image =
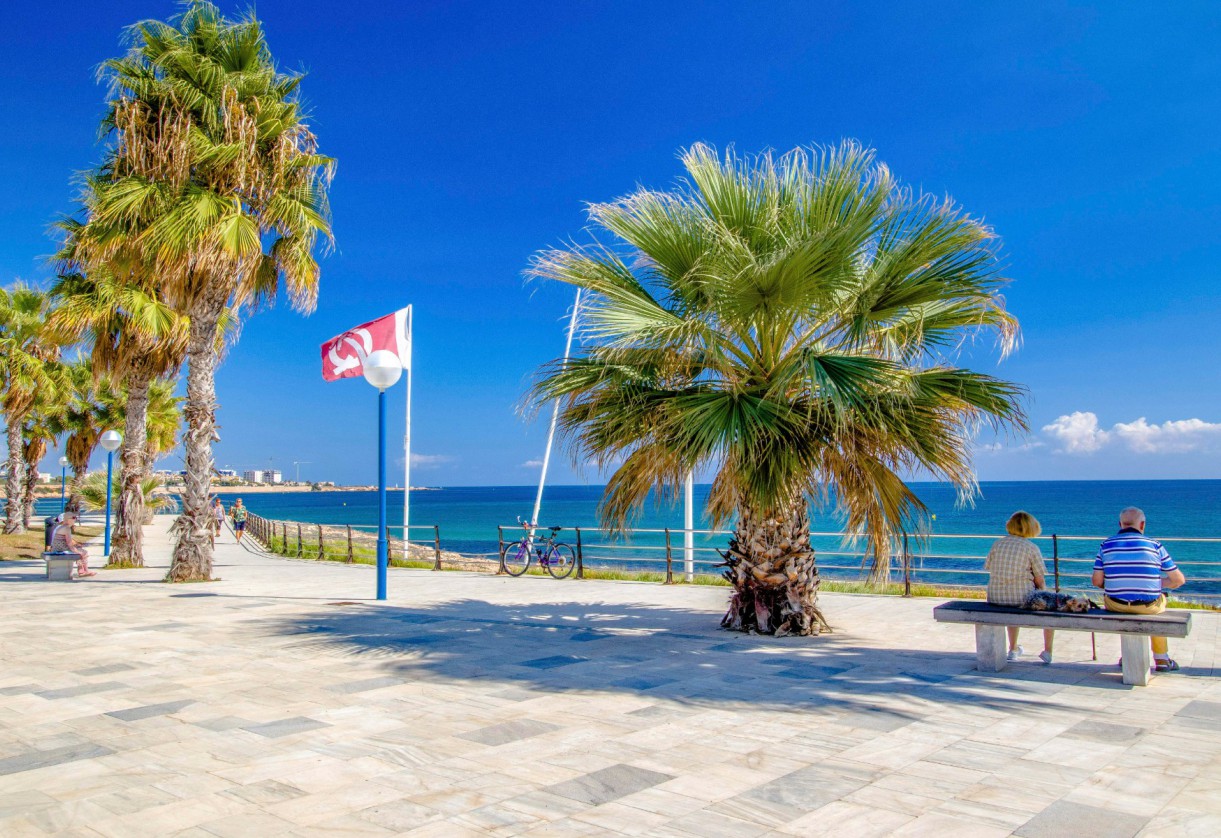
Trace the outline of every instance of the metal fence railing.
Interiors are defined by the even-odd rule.
[[[884,566],[871,572],[872,560],[861,543],[836,532],[812,532],[811,545],[817,554],[819,571],[826,580],[851,581],[881,578],[900,585],[905,595],[911,595],[914,586],[982,592],[988,582],[985,563],[988,547],[1000,534],[930,534],[901,536],[893,540]],[[615,535],[597,527],[561,527],[556,538],[572,547],[576,558],[575,579],[616,571],[669,584],[721,575],[724,564],[722,552],[733,532],[715,529],[640,528]],[[250,512],[246,530],[271,552],[290,557],[349,562],[373,562],[376,548],[376,527],[368,525],[327,525],[269,519]],[[497,545],[481,553],[444,550],[440,525],[411,525],[411,539],[389,539],[391,564],[505,573],[505,550],[530,532],[520,524],[497,526]],[[1176,598],[1221,605],[1221,538],[1159,537],[1187,577],[1187,584],[1175,592]],[[1046,559],[1049,581],[1057,591],[1091,592],[1090,578],[1095,554],[1103,536],[1049,534],[1033,538]]]
[[[578,578],[586,568],[596,566],[657,572],[670,584],[680,575],[689,582],[697,575],[719,574],[723,561],[721,550],[733,533],[727,530],[632,529],[621,537],[612,537],[599,528],[563,528],[559,536],[576,547]],[[893,541],[886,564],[874,576],[902,584],[905,594],[910,595],[913,585],[934,585],[938,587],[981,591],[986,588],[988,573],[984,566],[988,548],[1000,534],[928,534],[900,536]],[[1188,578],[1188,584],[1174,593],[1178,598],[1221,603],[1221,538],[1159,537]],[[1051,534],[1033,539],[1044,555],[1054,590],[1093,591],[1090,581],[1097,547],[1105,537]],[[870,576],[872,560],[860,544],[838,532],[811,532],[811,544],[816,552],[820,573],[829,580],[860,581]],[[502,557],[507,546],[521,539],[522,526],[498,526],[498,540]],[[685,546],[685,536],[690,531],[693,545]]]

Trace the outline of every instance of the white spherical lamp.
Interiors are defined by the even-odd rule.
[[[401,376],[403,371],[402,365],[396,354],[388,350],[376,350],[367,356],[363,364],[363,374],[368,383],[380,391],[384,391],[395,384]]]
[[[61,456],[58,461],[61,466],[65,468],[71,463],[66,456]]]
[[[103,449],[109,452],[114,452],[122,445],[122,435],[118,432],[114,430],[108,430],[101,435],[99,439],[99,443]]]

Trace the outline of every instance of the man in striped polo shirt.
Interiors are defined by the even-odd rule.
[[[1094,564],[1091,584],[1104,590],[1104,602],[1106,610],[1132,614],[1155,614],[1163,612],[1166,606],[1165,589],[1176,589],[1187,581],[1161,543],[1145,536],[1146,519],[1143,510],[1130,506],[1120,513],[1118,533],[1102,542]],[[1178,664],[1169,658],[1167,638],[1151,637],[1156,672],[1179,670]]]

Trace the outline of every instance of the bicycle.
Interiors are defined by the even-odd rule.
[[[522,523],[523,528],[527,531],[527,535],[520,540],[506,545],[503,556],[503,564],[506,572],[515,577],[525,574],[534,558],[537,557],[539,565],[547,570],[552,577],[558,579],[565,578],[571,574],[576,564],[575,552],[569,545],[555,540],[562,527],[541,528]],[[533,529],[548,529],[551,535],[538,538],[528,534]]]

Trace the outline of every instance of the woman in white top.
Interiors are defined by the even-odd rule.
[[[211,529],[213,546],[217,536],[222,532],[226,514],[220,497],[215,497],[211,510],[212,514]]]
[[[78,578],[93,576],[97,573],[88,569],[88,551],[83,545],[75,541],[72,531],[77,519],[77,513],[73,511],[63,513],[61,522],[56,525],[52,532],[50,551],[61,553],[74,553],[78,556],[77,565],[77,574]]]
[[[985,562],[985,569],[990,573],[987,591],[987,601],[992,604],[1013,607],[1023,607],[1032,592],[1045,589],[1046,569],[1039,548],[1030,540],[1040,534],[1041,527],[1038,521],[1027,512],[1018,511],[1011,516],[1006,525],[1007,535],[992,544]],[[1019,631],[1018,627],[1008,627],[1009,651],[1006,659],[1015,660],[1025,652],[1017,643]],[[1052,661],[1054,630],[1044,630],[1044,650],[1039,657],[1048,666]]]

